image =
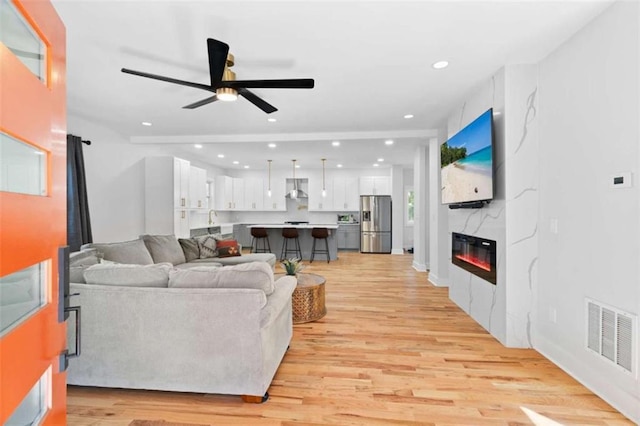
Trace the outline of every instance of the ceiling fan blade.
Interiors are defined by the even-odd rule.
[[[181,80],[171,78],[138,71],[122,68],[121,70],[122,72],[143,77],[154,79],[171,83],[191,87],[196,88],[213,92],[216,90],[210,86]]]
[[[208,104],[217,101],[217,95],[213,96],[188,105],[183,107],[183,109],[194,109]]]
[[[314,79],[278,79],[276,80],[246,80],[224,81],[220,83],[220,87],[229,87],[237,89],[242,88],[272,88],[305,89],[310,89],[314,87]]]
[[[209,68],[211,83],[211,87],[216,87],[222,80],[228,54],[229,48],[228,44],[214,39],[208,38],[207,41],[209,64]]]
[[[268,114],[275,112],[277,108],[265,101],[252,92],[244,88],[239,88],[238,93],[263,111]]]

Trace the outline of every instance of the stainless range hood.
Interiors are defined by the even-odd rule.
[[[304,199],[308,198],[308,194],[302,189],[302,184],[301,186],[302,179],[294,179],[293,182],[293,190],[287,192],[285,196],[285,198],[292,199]]]

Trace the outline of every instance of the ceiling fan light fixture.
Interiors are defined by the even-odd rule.
[[[221,87],[216,90],[216,94],[217,98],[221,101],[227,102],[236,101],[238,96],[238,92],[235,89],[226,87]]]

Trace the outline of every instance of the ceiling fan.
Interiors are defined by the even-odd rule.
[[[186,109],[194,109],[219,100],[224,101],[234,101],[240,95],[268,114],[275,112],[278,109],[247,89],[263,88],[310,89],[314,87],[314,79],[288,79],[266,80],[236,80],[234,72],[229,69],[234,65],[234,56],[228,53],[230,47],[225,43],[208,37],[207,41],[209,64],[209,69],[211,84],[209,85],[180,80],[163,76],[122,68],[121,72],[204,90],[215,93],[215,95],[182,107]]]

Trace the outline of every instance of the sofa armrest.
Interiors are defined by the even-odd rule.
[[[297,281],[295,277],[291,276],[284,276],[275,281],[275,291],[267,297],[267,304],[261,309],[260,316],[260,322],[261,328],[272,322],[287,304],[291,302],[292,294],[296,287]]]

